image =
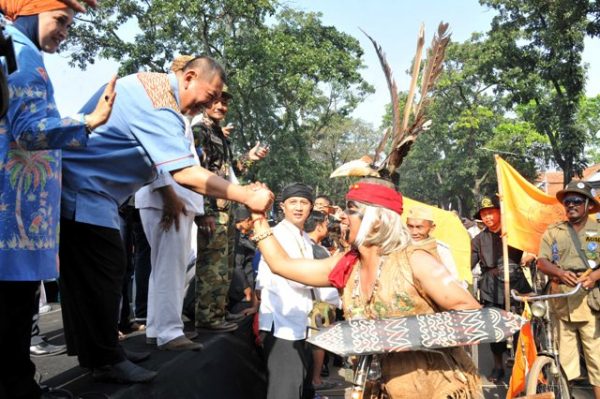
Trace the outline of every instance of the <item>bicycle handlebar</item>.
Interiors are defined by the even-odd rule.
[[[512,288],[511,295],[513,299],[519,302],[531,302],[550,299],[556,298],[567,297],[573,295],[579,291],[582,287],[582,283],[580,281],[571,291],[563,293],[552,294],[542,295],[538,295],[526,296],[522,295]]]

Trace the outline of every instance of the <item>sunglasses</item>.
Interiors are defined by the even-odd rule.
[[[568,197],[563,199],[562,204],[567,207],[572,205],[575,206],[580,206],[584,204],[586,200],[582,198],[578,197]]]

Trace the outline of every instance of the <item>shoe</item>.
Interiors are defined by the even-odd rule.
[[[201,343],[194,342],[190,340],[184,335],[176,338],[170,341],[163,345],[159,345],[158,348],[159,350],[182,351],[190,350],[197,351],[204,349]]]
[[[241,313],[231,313],[227,312],[224,318],[225,318],[225,321],[232,322],[237,322],[241,321],[246,318],[246,315],[245,315]]]
[[[136,365],[127,359],[116,364],[93,369],[92,372],[92,378],[96,381],[124,383],[140,383],[150,381],[157,376],[157,372],[146,369]]]
[[[320,374],[321,377],[328,377],[330,373],[329,370],[329,368],[327,364],[323,364],[322,367]]]
[[[216,323],[212,324],[200,324],[196,326],[196,331],[200,332],[221,333],[235,331],[238,327],[238,325],[234,323],[226,321]]]
[[[491,373],[487,378],[489,382],[493,383],[497,383],[502,381],[504,378],[505,374],[504,369],[500,368],[494,368]]]
[[[43,337],[42,340],[39,344],[30,346],[30,355],[34,357],[42,357],[53,356],[65,353],[67,349],[65,345],[54,345],[50,343]]]
[[[198,337],[198,333],[195,331],[185,331],[184,334],[187,339],[192,340]],[[146,344],[151,345],[157,345],[157,338],[155,337],[146,337]]]
[[[125,348],[123,348],[123,352],[124,352],[126,358],[130,361],[134,363],[138,363],[143,361],[149,358],[151,353],[152,352],[144,351],[146,352],[141,352],[131,351]]]

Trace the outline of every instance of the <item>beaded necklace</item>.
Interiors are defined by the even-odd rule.
[[[353,304],[349,310],[353,316],[360,316],[359,312],[362,310],[363,316],[375,316],[375,314],[369,310],[380,286],[380,278],[382,270],[382,266],[385,260],[385,256],[382,256],[377,267],[376,277],[371,288],[371,292],[365,300],[361,300],[362,296],[362,291],[360,277],[362,267],[362,263],[359,263],[354,278],[354,285],[352,293],[352,300]]]

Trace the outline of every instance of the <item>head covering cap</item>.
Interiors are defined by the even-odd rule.
[[[485,196],[481,199],[480,203],[479,208],[475,214],[473,216],[474,219],[478,219],[481,220],[480,212],[484,209],[492,209],[490,208],[500,209],[500,204],[499,199],[497,195],[492,195],[494,196]]]
[[[564,189],[557,192],[556,197],[561,203],[566,195],[569,193],[574,193],[582,195],[590,200],[590,204],[589,213],[591,214],[600,211],[600,203],[595,197],[594,191],[589,183],[582,181],[577,181],[573,180],[567,184],[567,185]]]
[[[351,185],[349,190],[346,195],[346,199],[352,201],[356,201],[370,205],[382,207],[393,211],[401,215],[403,211],[403,203],[402,194],[397,191],[388,185],[392,183],[385,184],[383,180],[372,179],[367,178],[359,181],[356,183]]]
[[[57,0],[0,0],[0,8],[7,19],[14,21],[17,17],[35,15],[48,11],[69,8],[65,3]]]
[[[222,89],[221,96],[224,99],[232,99],[233,97],[233,96],[230,91],[228,86],[225,84],[224,84]]]
[[[313,189],[309,186],[303,183],[291,183],[283,188],[281,195],[281,202],[285,202],[288,198],[295,197],[299,197],[307,199],[312,203],[314,203]]]
[[[434,221],[433,214],[432,210],[429,208],[421,206],[417,206],[410,208],[408,211],[408,218],[427,220],[432,222]]]
[[[249,211],[244,205],[237,207],[234,213],[234,223],[238,223],[247,219],[251,216]]]

